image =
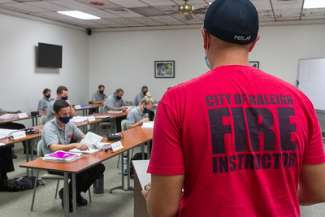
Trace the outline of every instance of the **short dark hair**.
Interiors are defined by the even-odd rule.
[[[57,94],[62,94],[63,91],[68,91],[68,88],[65,86],[59,86],[57,89]]]
[[[150,89],[147,87],[149,86],[143,85],[141,89],[141,90],[148,89]]]
[[[49,88],[45,88],[42,93],[43,93],[44,96],[46,93],[51,91]]]
[[[64,100],[59,100],[55,101],[55,102],[53,106],[53,109],[55,113],[61,112],[59,111],[62,109],[70,106],[69,103],[68,103]]]
[[[101,84],[98,86],[98,89],[103,88],[105,88],[105,85]]]
[[[118,88],[117,90],[116,88],[115,94],[117,94],[123,92],[124,94],[124,90],[122,88]]]

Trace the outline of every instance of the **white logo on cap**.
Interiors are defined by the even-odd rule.
[[[249,41],[251,38],[251,36],[236,35],[234,37],[235,40],[242,41]]]

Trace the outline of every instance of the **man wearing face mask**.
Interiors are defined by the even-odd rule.
[[[137,106],[138,106],[142,99],[146,96],[148,95],[146,94],[150,91],[149,90],[147,86],[143,86],[141,89],[141,92],[135,97],[134,101],[134,105]]]
[[[50,102],[48,111],[47,116],[45,120],[45,122],[52,120],[54,117],[54,115],[55,113],[53,108],[55,101],[60,100],[65,100],[71,107],[70,112],[71,110],[71,114],[69,115],[73,116],[75,115],[75,111],[71,104],[68,100],[68,88],[64,86],[59,86],[57,89],[57,98],[54,100]]]
[[[40,101],[39,99],[38,106],[38,111],[41,116],[46,116],[48,111],[49,105],[50,107],[50,102],[54,100],[51,97],[51,90],[47,88],[46,87],[43,91],[43,97]]]
[[[154,116],[150,115],[152,113],[153,103],[152,99],[148,97],[144,97],[140,102],[140,103],[138,106],[131,109],[128,114],[127,117],[128,128],[132,128],[135,127],[140,126],[145,122],[152,121]]]
[[[96,93],[94,94],[93,95],[91,100],[94,102],[102,102],[106,100],[107,96],[105,93],[105,86],[101,84],[101,85],[98,86],[98,89]]]
[[[60,150],[65,151],[69,151],[76,148],[82,150],[87,150],[88,147],[79,143],[84,137],[82,131],[73,124],[69,122],[71,118],[71,106],[64,100],[56,100],[53,107],[55,114],[55,118],[45,124],[42,134],[41,145],[43,154],[48,154]],[[90,187],[95,181],[103,175],[105,168],[103,164],[99,164],[88,169],[78,174],[76,178],[77,204],[79,206],[87,206],[87,200],[81,196],[81,192],[87,192]],[[70,192],[70,208],[72,209],[71,201],[72,197],[72,188],[71,183],[69,188]],[[61,189],[59,193],[63,205],[63,189]],[[60,173],[56,173],[54,174],[63,175]]]
[[[115,111],[126,111],[127,109],[127,105],[122,98],[124,94],[124,90],[120,88],[118,88],[114,93],[114,94],[109,96],[107,99],[105,103],[105,110],[108,111],[110,110]]]
[[[204,20],[203,43],[207,58],[207,64],[211,70],[196,78],[171,88],[165,93],[159,104],[155,121],[152,152],[148,170],[151,175],[151,185],[147,185],[144,194],[147,200],[147,206],[150,216],[171,217],[293,217],[300,217],[300,204],[312,204],[325,202],[325,158],[321,132],[316,113],[310,100],[294,86],[249,65],[248,58],[258,38],[259,22],[257,10],[249,0],[216,0],[209,6]]]

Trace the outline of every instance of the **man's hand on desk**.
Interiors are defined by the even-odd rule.
[[[83,144],[75,144],[75,148],[83,151],[88,150],[88,146]]]
[[[126,106],[124,106],[121,108],[122,112],[126,112],[128,109],[128,107]]]

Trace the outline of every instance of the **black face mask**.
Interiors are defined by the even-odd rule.
[[[123,98],[120,96],[116,96],[117,101],[118,100],[121,100]]]
[[[149,91],[144,91],[142,92],[145,97],[146,95],[148,92]]]
[[[146,108],[144,108],[143,113],[144,114],[146,114],[150,112],[150,110]]]
[[[61,97],[62,100],[68,100],[68,96],[64,96],[66,97]]]
[[[48,100],[51,96],[52,95],[45,95],[45,96]]]
[[[60,122],[64,123],[65,124],[70,123],[68,122],[72,119],[71,118],[70,116],[66,116],[64,117],[60,117],[58,118]]]
[[[104,94],[104,90],[99,90],[100,95],[101,94]]]

